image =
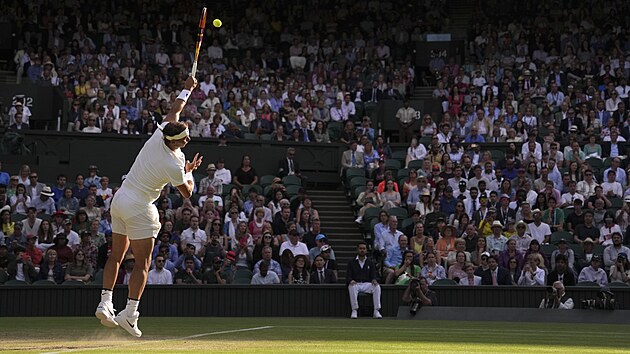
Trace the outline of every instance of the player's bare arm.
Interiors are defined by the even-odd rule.
[[[179,116],[181,112],[184,108],[186,104],[188,98],[193,89],[197,86],[197,79],[189,75],[184,84],[184,88],[182,92],[177,98],[175,102],[174,102],[170,111],[167,115],[164,120],[166,122],[175,122],[179,121]]]
[[[192,179],[188,179],[185,184],[180,185],[176,186],[183,198],[190,198],[194,189],[194,182]],[[204,156],[200,156],[198,152],[194,157],[192,161],[186,161],[185,170],[186,174],[191,173],[197,169],[201,164]]]

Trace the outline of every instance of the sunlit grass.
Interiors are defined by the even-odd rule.
[[[630,337],[627,325],[474,322],[454,321],[407,321],[363,319],[281,318],[141,318],[139,325],[144,333],[142,339],[135,339],[122,330],[102,328],[96,319],[88,318],[3,318],[0,322],[0,352],[33,352],[147,353],[205,352],[272,353],[454,353],[494,353],[519,352],[542,353],[612,353],[627,352],[630,347]]]

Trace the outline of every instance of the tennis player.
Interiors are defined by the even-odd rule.
[[[186,124],[179,121],[179,116],[184,107],[191,92],[197,86],[197,80],[190,75],[185,82],[184,87],[164,121],[143,147],[136,158],[120,189],[116,193],[111,204],[112,230],[112,250],[104,269],[103,286],[100,302],[94,314],[104,326],[111,327],[120,326],[137,338],[142,335],[137,323],[139,315],[138,305],[146,283],[154,244],[154,239],[161,227],[157,209],[153,204],[166,184],[170,183],[176,187],[184,198],[189,198],[194,188],[192,173],[202,162],[202,157],[196,154],[192,162],[186,160],[181,148],[185,147],[190,140],[189,132]],[[112,299],[113,290],[121,263],[130,245],[135,257],[135,265],[128,286],[128,299],[126,308],[115,317]]]

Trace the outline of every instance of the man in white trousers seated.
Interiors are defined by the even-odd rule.
[[[348,263],[346,276],[348,287],[351,306],[352,309],[351,318],[355,320],[358,316],[358,297],[359,293],[365,293],[372,294],[374,308],[373,317],[379,319],[383,318],[380,313],[381,305],[381,289],[377,279],[377,274],[375,265],[372,260],[367,258],[367,244],[364,242],[359,242],[357,248],[357,257]]]

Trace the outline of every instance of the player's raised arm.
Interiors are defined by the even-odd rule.
[[[183,110],[192,91],[197,85],[197,81],[193,76],[188,76],[184,84],[184,88],[181,92],[177,98],[170,111],[166,116],[164,120],[166,122],[176,122],[179,120],[179,116],[182,110]]]

